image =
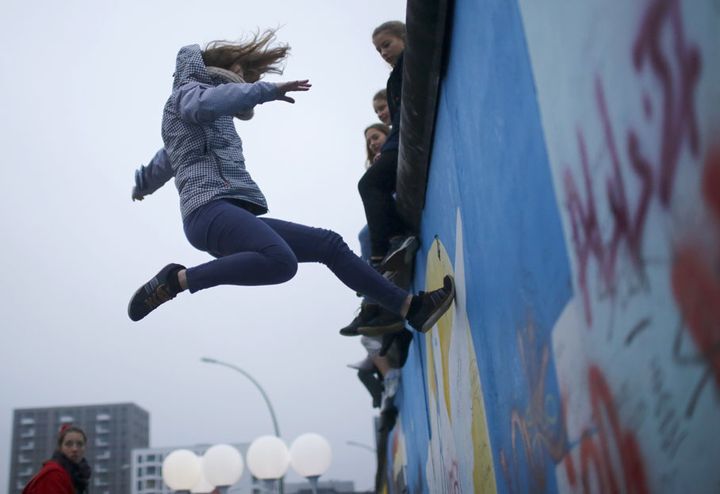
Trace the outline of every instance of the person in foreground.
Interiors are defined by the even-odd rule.
[[[23,490],[21,494],[81,494],[86,493],[91,473],[91,469],[84,456],[87,439],[83,429],[65,423],[61,428],[58,435],[57,448],[50,459],[44,463],[41,469],[29,482]]]
[[[197,45],[185,46],[178,52],[172,92],[164,108],[162,126],[164,146],[147,166],[136,171],[133,199],[143,199],[174,177],[179,196],[185,235],[193,246],[212,255],[215,259],[201,265],[188,268],[176,263],[169,263],[134,293],[127,307],[130,320],[139,321],[162,304],[171,300],[184,291],[194,292],[219,285],[266,285],[286,282],[296,274],[298,262],[322,262],[345,284],[353,290],[370,297],[383,307],[405,318],[413,328],[423,332],[429,330],[451,305],[455,291],[452,276],[446,276],[442,287],[430,292],[413,295],[393,284],[353,253],[337,232],[259,216],[269,211],[265,197],[246,169],[241,140],[233,124],[233,117],[251,119],[256,105],[273,101],[295,102],[287,93],[310,90],[309,80],[272,83],[259,80],[267,72],[282,73],[278,66],[290,51],[287,45],[272,46],[275,32],[270,29],[245,42],[213,42],[203,50]],[[379,327],[373,329],[378,334],[397,331],[397,327]]]

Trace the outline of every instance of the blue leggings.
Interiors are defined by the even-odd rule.
[[[191,293],[218,285],[241,285],[248,286],[278,284],[289,280],[296,274],[298,262],[319,262],[324,264],[348,287],[375,300],[382,306],[398,314],[408,293],[390,282],[352,252],[339,234],[329,230],[315,228],[276,219],[258,217],[232,201],[220,199],[207,204],[192,212],[184,221],[184,228],[187,239],[195,248],[209,253],[217,259],[187,269],[188,287]]]

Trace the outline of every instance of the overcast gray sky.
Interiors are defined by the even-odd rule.
[[[182,45],[237,38],[247,31],[282,26],[277,37],[293,46],[284,75],[267,77],[270,81],[310,78],[313,90],[297,96],[295,106],[276,101],[257,108],[255,120],[236,124],[244,142],[247,167],[269,200],[269,216],[334,229],[357,251],[356,235],[365,220],[356,185],[364,166],[363,128],[376,120],[370,104],[373,93],[384,85],[390,69],[375,52],[370,40],[371,29],[385,20],[406,18],[404,0],[213,1],[5,0],[0,18],[2,114],[0,134],[3,192],[0,196],[1,333],[0,490],[6,487],[13,408],[134,402],[151,414],[151,446],[248,441],[273,431],[266,405],[250,381],[228,369],[200,363],[202,355],[228,361],[250,372],[262,384],[273,402],[282,435],[288,444],[303,432],[316,432],[329,438],[335,458],[326,478],[354,480],[358,489],[371,489],[376,464],[372,453],[345,442],[373,443],[371,399],[348,365],[365,355],[358,339],[339,337],[337,330],[351,320],[360,300],[321,265],[303,265],[294,279],[280,287],[218,287],[193,295],[183,294],[139,323],[130,322],[125,306],[135,289],[169,261],[193,266],[210,258],[190,246],[183,235],[176,192],[172,183],[140,203],[129,200],[134,170],[149,159],[162,144],[160,135],[161,111],[171,88],[176,52]]]

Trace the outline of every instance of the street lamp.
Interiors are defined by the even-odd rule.
[[[232,369],[242,374],[254,384],[261,394],[266,403],[270,413],[273,425],[275,436],[280,437],[279,429],[276,417],[271,403],[268,396],[257,380],[256,380],[248,373],[242,369],[232,364],[207,357],[202,357],[201,362],[224,366]]]
[[[307,433],[301,435],[293,441],[290,450],[291,465],[298,474],[308,479],[311,485],[313,493],[317,493],[318,481],[319,477],[326,472],[330,465],[332,457],[332,453],[330,445],[326,439],[318,434],[312,433]]]
[[[266,484],[275,485],[275,481],[281,479],[287,471],[290,464],[290,455],[286,445],[279,437],[267,435],[258,438],[253,441],[247,451],[246,455],[248,468],[255,477],[265,482]]]
[[[215,364],[229,368],[245,376],[258,390],[261,394],[268,408],[272,420],[274,433],[276,437],[280,438],[280,433],[278,424],[274,410],[267,394],[257,380],[249,373],[235,365],[209,357],[202,357],[201,361],[205,363]],[[283,479],[280,479],[279,486],[279,490],[280,494],[284,494],[284,484]]]

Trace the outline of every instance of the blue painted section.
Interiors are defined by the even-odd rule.
[[[408,360],[403,368],[402,377],[402,386],[395,400],[400,404],[400,408],[407,455],[406,473],[410,492],[425,494],[430,494],[425,479],[425,466],[428,460],[428,443],[430,436],[430,429],[426,412],[427,400],[427,388],[425,380],[426,374],[423,367],[424,355],[425,350],[421,344],[422,337],[414,337]],[[388,466],[393,462],[388,461]]]
[[[454,8],[451,45],[447,74],[442,82],[426,205],[422,221],[422,249],[417,258],[416,289],[424,287],[425,263],[433,237],[438,236],[452,259],[455,252],[457,208],[462,215],[468,314],[482,382],[498,492],[556,491],[554,468],[557,460],[541,448],[530,452],[534,465],[528,465],[523,444],[518,438],[513,445],[511,419],[514,414],[532,421],[529,434],[563,443],[564,437],[558,427],[561,402],[551,354],[550,331],[571,294],[571,273],[548,162],[523,27],[516,2],[505,0],[456,0]],[[428,492],[425,477],[428,438],[424,339],[415,337],[410,357],[403,371],[403,393],[399,396],[408,456],[407,474],[410,492]],[[545,348],[551,357],[541,383],[538,357]],[[532,409],[532,392],[541,393],[540,409]],[[530,325],[536,330],[534,339],[528,338]],[[519,345],[525,339],[524,361]],[[544,478],[542,485],[537,485],[537,474]],[[501,456],[509,467],[503,470]]]

